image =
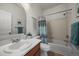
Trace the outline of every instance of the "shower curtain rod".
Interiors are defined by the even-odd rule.
[[[53,15],[59,13],[70,11],[73,9],[69,9],[67,10],[61,11],[53,13],[51,13],[44,16],[46,16]]]

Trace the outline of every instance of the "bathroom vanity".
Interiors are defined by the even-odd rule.
[[[29,39],[23,40],[23,38],[20,42],[14,43],[10,43],[3,46],[0,46],[0,56],[39,56],[40,54],[40,44],[41,40],[37,39]]]

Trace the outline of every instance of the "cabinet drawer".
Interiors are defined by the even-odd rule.
[[[31,50],[26,54],[23,56],[34,56],[38,51],[39,53],[40,47],[40,43],[38,44]]]

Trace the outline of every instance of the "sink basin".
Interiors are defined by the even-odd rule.
[[[4,48],[3,50],[5,53],[9,53],[9,54],[13,52],[15,52],[21,50],[22,50],[29,47],[31,44],[30,42],[26,41],[19,41],[21,42],[14,43]]]
[[[21,41],[23,42],[18,42],[13,44],[9,46],[9,50],[10,49],[14,50],[19,49],[23,46],[25,45],[28,46],[31,44],[28,42]]]

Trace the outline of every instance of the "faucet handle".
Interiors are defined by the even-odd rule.
[[[12,43],[16,42],[16,40],[14,39],[12,39]]]
[[[16,41],[20,41],[21,40],[17,38]]]

